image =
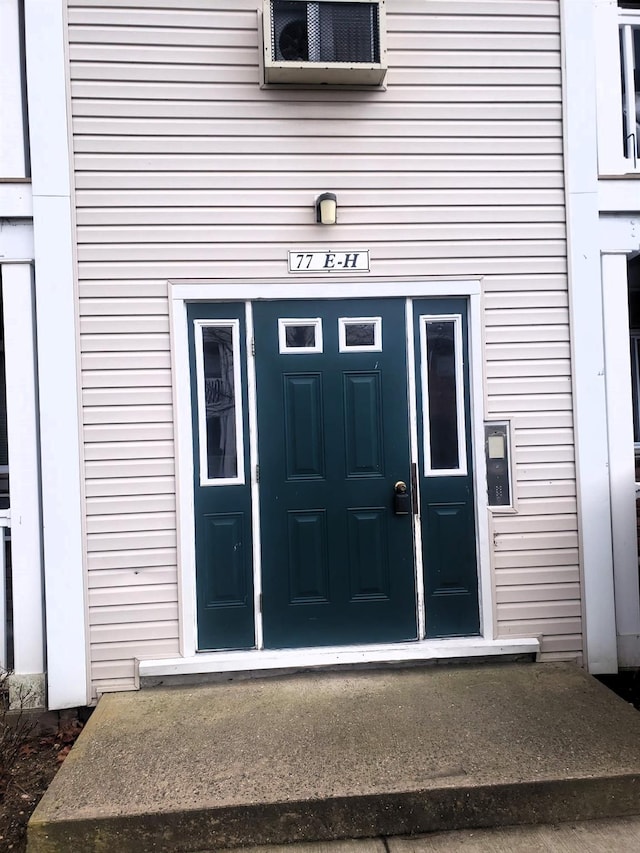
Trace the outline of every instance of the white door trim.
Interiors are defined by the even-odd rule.
[[[189,661],[207,661],[206,671],[217,672],[217,661],[222,667],[226,656],[232,655],[234,669],[260,668],[269,660],[289,658],[259,649],[238,653],[197,653],[193,476],[193,453],[186,303],[226,301],[243,302],[260,299],[314,299],[384,297],[469,297],[469,323],[470,382],[474,449],[474,477],[481,629],[483,638],[474,638],[457,645],[448,640],[406,644],[391,648],[376,646],[360,647],[357,652],[348,647],[331,653],[347,661],[355,654],[362,659],[378,660],[377,654],[383,654],[384,659],[422,659],[447,655],[446,649],[458,648],[461,656],[473,655],[473,648],[482,648],[486,654],[491,654],[491,648],[520,647],[537,650],[538,641],[494,641],[485,464],[484,459],[482,369],[480,323],[480,283],[476,280],[449,281],[361,280],[336,280],[332,277],[331,281],[321,280],[256,282],[248,281],[199,283],[191,282],[168,282],[171,324],[171,344],[175,406],[174,421],[176,440],[179,584],[181,653],[187,670],[191,672]],[[146,673],[155,662],[140,662],[140,674]],[[163,662],[163,666],[174,666],[181,659],[172,659],[173,663]],[[252,483],[255,476],[252,452]]]
[[[419,454],[419,444],[417,423],[417,399],[416,354],[414,331],[413,304],[411,299],[407,298],[405,304],[405,323],[407,358],[410,455],[412,470],[416,470],[418,482],[420,477]],[[412,524],[414,555],[414,565],[416,589],[416,615],[417,635],[420,640],[425,639],[426,633],[425,594],[423,564],[422,531],[420,497],[420,488],[416,488],[413,498],[417,505],[418,513],[412,515]]]
[[[248,300],[245,304],[245,323],[246,337],[248,400],[250,491],[251,497],[252,564],[253,570],[254,616],[255,646],[259,651],[264,645],[263,621],[261,609],[262,593],[260,503],[259,485],[257,475],[259,459],[258,451],[257,406],[257,387],[255,357],[253,349],[254,332],[252,303]]]

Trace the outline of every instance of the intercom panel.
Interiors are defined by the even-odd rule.
[[[485,447],[488,493],[488,503],[490,507],[512,507],[510,458],[509,424],[505,422],[493,422],[485,424]]]

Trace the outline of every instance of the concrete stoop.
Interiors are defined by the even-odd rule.
[[[640,814],[640,714],[578,668],[568,664],[485,665],[316,674],[105,695],[31,819],[28,832],[28,853],[94,853],[200,852],[243,846],[401,835],[478,827],[549,823]]]

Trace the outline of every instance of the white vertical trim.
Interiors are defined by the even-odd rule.
[[[0,129],[0,178],[24,178],[26,173],[24,125],[21,76],[20,36],[18,0],[0,0],[0,104],[1,108]]]
[[[264,649],[263,615],[261,606],[262,594],[261,541],[260,518],[260,489],[257,474],[259,464],[258,443],[257,394],[253,316],[252,303],[248,300],[245,304],[246,334],[248,401],[250,470],[251,496],[251,516],[253,561],[254,625],[256,649]]]
[[[484,375],[485,366],[483,354],[482,335],[482,312],[481,295],[477,293],[469,295],[468,325],[468,339],[471,447],[472,466],[475,513],[478,581],[479,585],[480,632],[487,641],[497,639],[497,621],[494,615],[494,586],[492,580],[490,534],[490,513],[488,507],[486,465],[484,450],[484,414],[485,410]]]
[[[621,666],[640,666],[640,588],[638,575],[637,532],[635,486],[635,466],[633,436],[633,412],[631,388],[631,368],[628,336],[622,333],[629,328],[627,272],[627,259],[625,254],[603,254],[602,259],[602,279],[605,343],[606,387],[613,544],[614,576],[617,633],[622,642],[618,642]]]
[[[187,313],[185,301],[175,297],[174,289],[170,283],[168,287],[173,387],[176,461],[177,523],[180,650],[184,658],[195,655],[197,648],[197,617],[196,598],[194,504],[193,484],[194,480],[193,447],[193,432],[192,427]]]
[[[41,439],[42,495],[48,690],[48,705],[53,709],[83,705],[89,701],[83,545],[81,465],[82,451],[80,439],[72,211],[71,204],[70,161],[68,146],[65,34],[62,3],[25,0],[25,30],[33,193],[40,420]]]
[[[412,496],[416,506],[413,513],[412,522],[414,538],[414,562],[416,577],[416,598],[418,639],[423,640],[426,636],[426,616],[424,574],[422,531],[421,517],[420,486],[419,440],[418,436],[417,391],[414,331],[413,303],[412,299],[407,299],[405,305],[405,319],[407,359],[410,454],[412,469],[415,465],[416,476],[414,484],[412,475],[412,484],[415,488]]]
[[[34,335],[34,301],[31,266],[27,264],[2,266],[2,299],[3,305],[7,417],[12,523],[12,583],[13,605],[14,667],[17,675],[44,673],[43,595],[41,548],[41,530],[36,379],[36,359]]]
[[[594,5],[583,0],[562,0],[561,9],[564,87],[563,91],[565,151],[570,152],[565,161],[565,176],[567,213],[570,317],[572,333],[573,399],[578,505],[583,586],[586,667],[594,674],[617,671],[617,664],[607,432],[598,223],[596,114],[593,93],[596,89]]]

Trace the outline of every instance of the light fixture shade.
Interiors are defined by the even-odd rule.
[[[337,219],[337,198],[335,194],[330,192],[324,192],[316,200],[316,221],[321,224],[326,225],[332,225],[336,223]]]

